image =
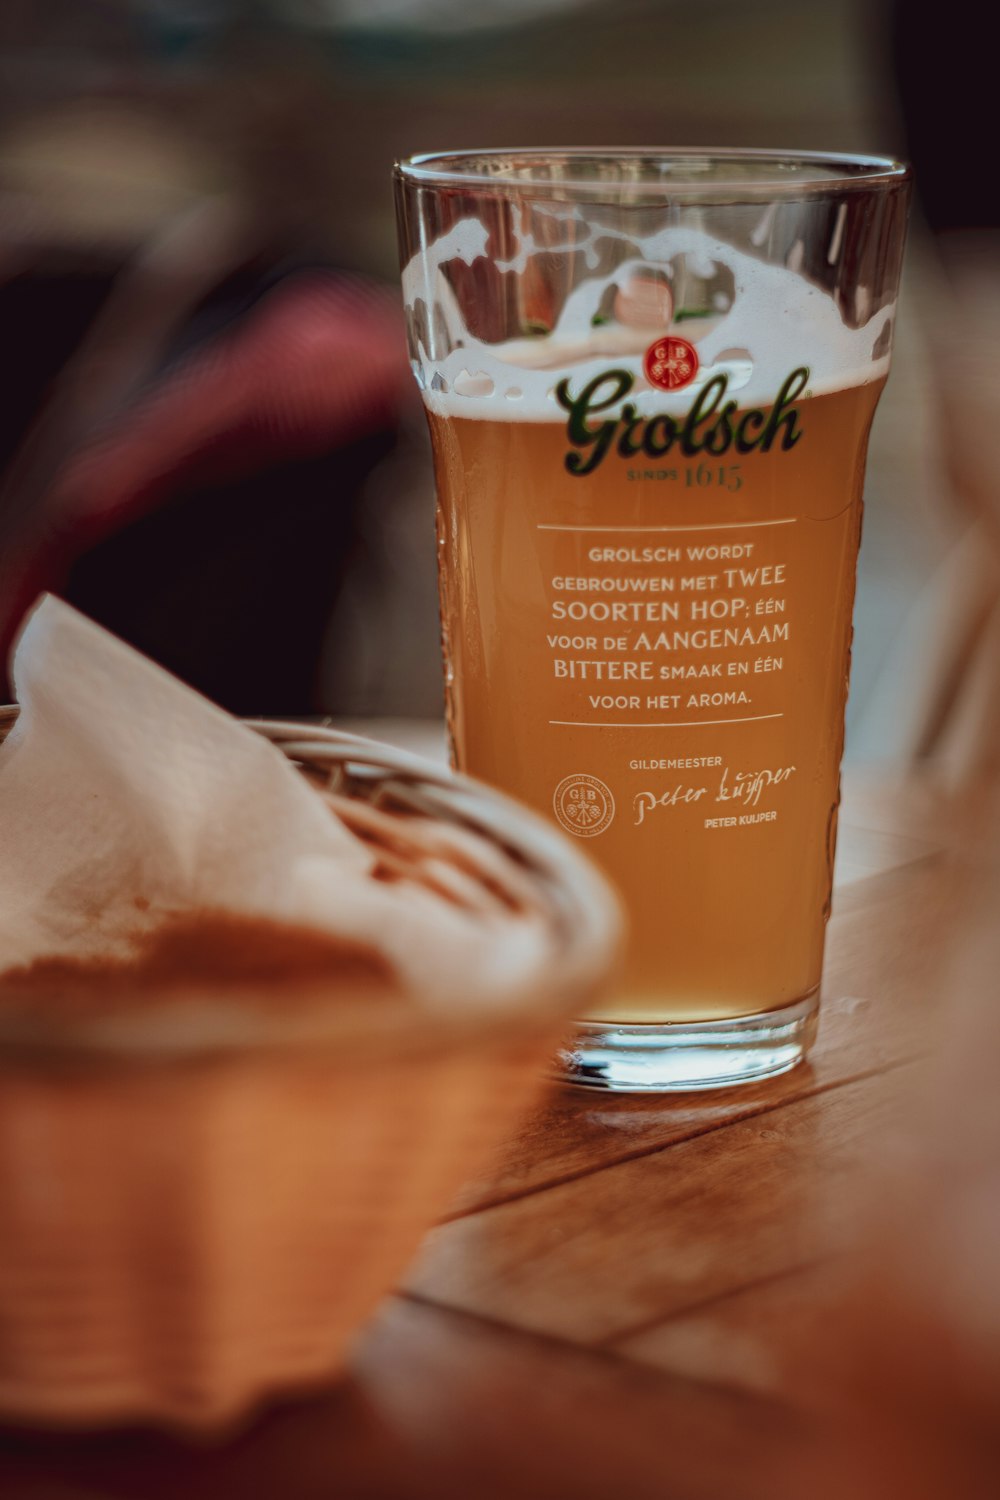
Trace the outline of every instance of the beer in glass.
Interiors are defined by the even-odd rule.
[[[825,924],[829,915],[866,443],[889,361],[908,195],[907,170],[881,158],[729,152],[577,151],[427,156],[400,165],[396,177],[410,351],[431,427],[438,495],[438,551],[448,727],[456,765],[537,807],[587,846],[621,891],[632,935],[617,989],[580,1027],[562,1062],[576,1081],[617,1089],[691,1089],[767,1076],[801,1061],[815,1033]]]

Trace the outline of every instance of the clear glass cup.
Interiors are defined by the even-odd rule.
[[[780,1073],[802,1059],[814,1037],[833,865],[864,466],[869,428],[888,370],[909,192],[908,169],[889,159],[755,151],[579,150],[423,156],[396,166],[396,187],[410,353],[430,424],[437,476],[440,588],[448,722],[455,764],[555,817],[605,868],[624,897],[632,936],[619,988],[581,1023],[563,1059],[567,1076],[602,1088],[667,1090],[707,1087]]]

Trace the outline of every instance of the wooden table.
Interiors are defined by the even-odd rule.
[[[782,1470],[806,1432],[814,1370],[802,1355],[802,1333],[823,1311],[844,1250],[844,1224],[864,1185],[863,1163],[897,1076],[921,1050],[923,1017],[910,1002],[914,977],[927,959],[927,946],[913,941],[913,913],[939,860],[932,790],[917,780],[848,778],[819,1042],[809,1064],[769,1082],[704,1095],[634,1098],[563,1089],[530,1121],[488,1178],[469,1186],[447,1221],[435,1230],[400,1293],[386,1303],[359,1345],[350,1375],[339,1389],[273,1411],[225,1448],[196,1451],[143,1435],[55,1442],[9,1435],[0,1458],[0,1492],[11,1500],[280,1500],[319,1500],[335,1496],[395,1497],[666,1497],[683,1500],[776,1500]]]

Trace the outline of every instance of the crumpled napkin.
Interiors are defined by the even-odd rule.
[[[429,1003],[466,1001],[505,990],[534,968],[551,940],[540,917],[470,912],[411,882],[387,883],[369,878],[374,859],[366,846],[338,821],[281,751],[66,604],[46,595],[32,613],[14,650],[13,675],[21,713],[0,752],[0,973],[43,957],[88,958],[127,953],[136,935],[181,912],[218,911],[307,925],[370,945],[386,956],[404,983]]]

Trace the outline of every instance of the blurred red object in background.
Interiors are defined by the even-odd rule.
[[[392,294],[365,278],[320,267],[236,280],[239,306],[233,315],[231,281],[211,290],[207,306],[220,327],[197,337],[191,347],[163,358],[162,333],[172,329],[170,299],[149,318],[144,305],[159,293],[154,266],[116,285],[61,375],[8,473],[0,583],[0,646],[4,659],[25,611],[42,589],[65,591],[85,608],[232,708],[271,712],[309,709],[315,667],[350,537],[351,511],[365,476],[392,445],[403,403],[411,399],[400,313]],[[250,611],[260,624],[244,619],[245,656],[255,658],[256,689],[233,662],[240,652],[238,620]],[[208,550],[216,557],[210,578],[185,583],[184,574]],[[270,620],[270,642],[254,641]],[[220,677],[220,657],[231,665]]]

